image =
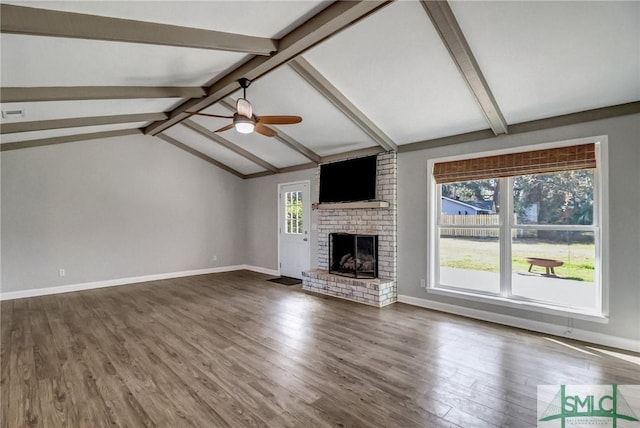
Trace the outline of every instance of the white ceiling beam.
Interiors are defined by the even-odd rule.
[[[22,141],[18,142],[0,144],[0,151],[6,151],[45,146],[75,142],[116,137],[122,136],[142,134],[141,130],[137,128],[129,129],[90,133],[72,135]]]
[[[571,125],[610,118],[634,114],[640,114],[640,101],[622,104],[563,115],[542,119],[518,123],[510,126],[510,135],[518,134]],[[476,131],[428,140],[416,142],[399,146],[399,150],[401,153],[438,147],[501,137],[496,135],[489,129]]]
[[[397,145],[372,121],[347,98],[313,66],[305,59],[301,56],[296,57],[288,65],[337,108],[355,124],[359,127],[380,146],[388,151],[398,151]]]
[[[268,56],[277,50],[277,41],[271,39],[224,32],[149,22],[69,12],[56,11],[4,4],[0,4],[0,12],[2,16],[0,31],[4,33],[57,37],[88,39],[118,42],[124,42],[205,49],[237,52]]]
[[[187,152],[207,162],[232,174],[240,178],[244,179],[245,175],[219,161],[214,159],[207,155],[165,134],[159,134],[154,137],[159,138],[170,144]]]
[[[195,98],[202,97],[206,94],[203,88],[199,87],[146,87],[124,86],[92,86],[90,87],[10,87],[0,88],[0,102],[6,103],[15,102],[67,101],[74,100],[130,99],[175,98]]]
[[[317,165],[320,161],[320,156],[293,138],[288,135],[278,128],[273,126],[265,126],[273,130],[277,133],[273,138],[274,138],[288,147],[302,155]],[[233,100],[229,97],[228,97],[220,101],[220,104],[227,109],[232,112],[236,111]]]
[[[279,169],[273,165],[231,142],[204,127],[196,122],[190,120],[186,120],[181,123],[188,128],[213,141],[217,143],[239,155],[264,168],[272,173],[278,173]]]
[[[473,94],[495,135],[508,134],[508,125],[489,87],[456,19],[450,6],[447,1],[437,1],[421,0],[421,4],[432,22],[439,35]]]
[[[7,134],[55,129],[69,128],[102,125],[136,122],[147,122],[159,120],[168,117],[163,113],[144,113],[140,114],[115,115],[77,118],[60,119],[0,124],[0,134]]]
[[[167,120],[154,123],[146,127],[145,133],[154,135],[190,117],[187,111],[200,111],[230,95],[241,87],[237,80],[244,78],[255,80],[267,73],[286,63],[323,40],[355,23],[361,19],[393,2],[389,0],[360,0],[358,1],[336,1],[291,31],[278,42],[278,51],[269,57],[255,57],[234,69],[219,79],[208,88],[207,95],[204,99],[195,99],[187,101],[173,111]]]

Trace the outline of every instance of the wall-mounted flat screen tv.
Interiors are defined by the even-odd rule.
[[[376,198],[376,156],[365,157],[320,165],[320,186],[319,203],[362,201],[373,200]]]

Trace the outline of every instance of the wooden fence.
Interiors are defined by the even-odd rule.
[[[490,215],[440,215],[441,237],[499,238],[499,228],[488,229],[481,226],[493,227],[499,226],[499,215],[494,214]],[[593,232],[587,231],[568,231],[550,230],[544,231],[533,229],[519,229],[515,227],[511,229],[511,235],[512,239],[525,239],[534,240],[541,239],[547,241],[554,242],[593,243],[594,237]],[[480,228],[459,228],[454,226],[470,226],[468,225],[477,226]],[[445,227],[449,225],[453,227]]]
[[[499,226],[499,215],[495,214],[493,215],[440,215],[441,225],[456,225],[493,226]],[[441,228],[441,236],[448,237],[464,237],[493,238],[499,238],[499,229],[465,228]]]

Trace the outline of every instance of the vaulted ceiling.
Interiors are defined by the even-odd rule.
[[[407,151],[601,118],[640,112],[640,1],[624,2],[365,1],[335,2],[311,1],[139,1],[82,2],[74,1],[6,1],[1,4],[1,151],[24,149],[136,133],[154,136],[160,145],[170,143],[244,178],[305,168],[343,157],[388,150]],[[301,124],[271,127],[279,134],[274,138],[234,131],[214,132],[230,120],[191,115],[193,111],[222,115],[232,114],[236,99],[242,96],[238,79],[245,76],[253,81],[246,93],[257,115],[302,115]]]

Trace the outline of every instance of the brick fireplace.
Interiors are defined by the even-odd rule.
[[[318,213],[318,269],[303,272],[303,289],[355,301],[366,304],[381,307],[392,303],[397,300],[397,183],[397,156],[395,152],[388,152],[377,155],[376,202],[333,204],[320,204],[316,206]],[[377,278],[355,278],[329,273],[330,258],[329,249],[330,241],[329,236],[334,233],[377,236]],[[319,168],[316,177],[319,182]]]

